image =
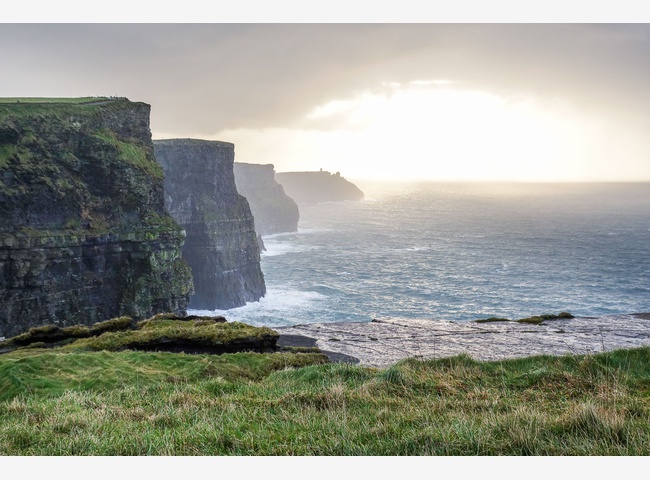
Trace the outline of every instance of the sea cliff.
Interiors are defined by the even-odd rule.
[[[149,123],[150,105],[121,99],[0,99],[0,278],[0,337],[19,334],[32,327],[47,324],[62,326],[93,323],[123,315],[139,319],[161,312],[185,314],[192,288],[190,270],[179,254],[185,236],[182,228],[165,212],[163,192],[163,171],[154,159]]]
[[[195,139],[154,140],[154,148],[157,161],[162,165],[165,175],[164,185],[166,206],[173,217],[186,231],[187,236],[183,251],[183,257],[191,267],[195,291],[191,299],[190,308],[211,310],[235,308],[265,296],[266,289],[260,265],[260,253],[252,215],[247,199],[237,192],[233,171],[234,157],[234,145],[230,143]]]
[[[267,235],[288,232],[297,232],[299,216],[299,209],[295,201],[286,194],[282,186],[276,182],[274,168],[272,164],[261,165],[235,162],[234,167],[235,180],[238,192],[248,200],[255,222],[255,229],[258,235]]]
[[[339,172],[332,174],[330,172],[321,170],[322,171],[304,172],[286,172],[276,173],[275,178],[278,183],[282,185],[286,194],[299,203],[316,203],[332,201],[360,200],[364,198],[364,194],[358,187],[341,176]]]

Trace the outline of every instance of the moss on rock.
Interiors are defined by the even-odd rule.
[[[121,98],[86,98],[81,99],[0,99],[0,221],[0,301],[5,311],[0,321],[0,336],[16,335],[36,326],[52,323],[62,328],[81,323],[86,325],[124,315],[140,320],[158,312],[171,311],[183,316],[193,289],[190,269],[180,256],[185,237],[184,230],[165,212],[162,168],[155,160],[149,125],[150,105]]]
[[[219,354],[249,351],[264,353],[277,351],[278,332],[266,327],[256,327],[238,322],[226,322],[223,317],[205,317],[179,318],[174,313],[157,314],[146,320],[136,323],[129,317],[121,317],[89,326],[77,326],[62,328],[52,325],[33,328],[27,332],[0,343],[0,353],[7,353],[24,348],[55,348],[64,351],[113,351],[132,350]],[[301,353],[318,353],[318,349],[308,349]]]

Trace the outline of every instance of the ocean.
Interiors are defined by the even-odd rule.
[[[377,318],[418,318],[465,321],[495,316],[515,319],[535,315],[567,311],[579,317],[650,311],[650,183],[588,184],[373,183],[355,182],[364,192],[366,199],[356,202],[334,202],[300,206],[299,232],[264,236],[266,248],[261,263],[267,287],[266,297],[236,309],[214,312],[193,310],[189,314],[224,315],[228,320],[273,327],[315,322],[368,321]]]

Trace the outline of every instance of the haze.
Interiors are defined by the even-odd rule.
[[[234,142],[237,162],[274,164],[277,171],[326,169],[352,179],[469,181],[650,181],[650,26],[646,24],[144,24],[3,24],[0,28],[0,55],[3,60],[0,93],[1,97],[123,96],[151,104],[151,129],[154,138],[190,137]]]

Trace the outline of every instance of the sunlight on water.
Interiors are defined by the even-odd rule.
[[[267,248],[261,259],[268,291],[266,298],[237,309],[220,312],[229,319],[261,325],[285,325],[310,322],[367,321],[379,317],[430,318],[453,320],[469,320],[494,316],[513,318],[564,311],[583,316],[650,311],[650,184],[521,184],[513,185],[473,184],[359,185],[372,200],[300,206],[300,231],[263,238]]]

